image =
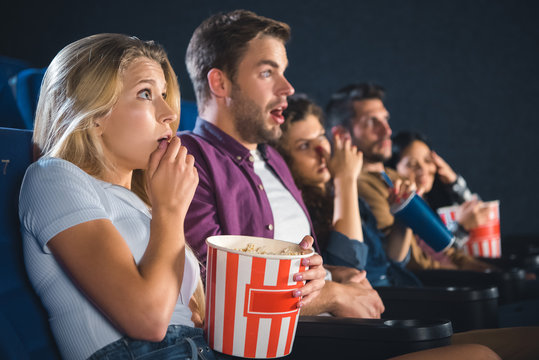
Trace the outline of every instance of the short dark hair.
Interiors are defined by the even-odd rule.
[[[391,158],[387,161],[385,165],[394,169],[396,169],[397,164],[399,163],[402,157],[403,152],[415,141],[420,141],[427,145],[431,150],[432,148],[430,142],[427,137],[423,134],[418,132],[406,131],[401,131],[392,137],[392,154]]]
[[[351,131],[352,124],[351,121],[355,115],[353,104],[354,101],[359,101],[369,99],[379,99],[383,101],[385,97],[385,90],[382,86],[370,83],[360,83],[358,84],[350,84],[340,89],[332,95],[329,102],[326,107],[326,131],[329,133],[334,126],[342,126]]]
[[[281,40],[285,43],[290,39],[290,27],[285,23],[264,17],[247,10],[236,10],[231,12],[213,15],[201,23],[194,32],[189,43],[186,54],[186,65],[196,94],[199,111],[203,109],[206,102],[210,97],[210,91],[207,79],[208,72],[213,68],[221,69],[234,82],[238,66],[248,46],[248,42],[257,37],[263,35],[271,36]]]

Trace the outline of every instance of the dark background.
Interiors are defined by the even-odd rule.
[[[391,113],[393,132],[404,129],[417,130],[428,134],[439,154],[467,179],[470,186],[486,200],[501,199],[502,234],[539,234],[539,220],[536,215],[539,202],[537,158],[539,125],[536,107],[539,97],[539,2],[532,0],[461,0],[295,1],[291,0],[255,1],[170,1],[152,2],[139,0],[123,1],[38,1],[10,0],[1,2],[0,55],[24,59],[36,67],[45,67],[63,46],[82,37],[99,32],[118,32],[158,41],[164,45],[178,74],[183,98],[194,100],[193,90],[184,65],[185,50],[192,32],[201,21],[215,12],[243,8],[286,22],[292,26],[292,39],[288,46],[289,66],[287,76],[298,92],[306,92],[320,104],[325,105],[331,93],[349,82],[370,81],[380,83],[389,91],[386,103]]]

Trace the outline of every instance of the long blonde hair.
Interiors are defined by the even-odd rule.
[[[107,162],[103,154],[103,150],[94,130],[96,120],[109,114],[117,101],[122,88],[122,73],[136,59],[145,57],[155,61],[161,65],[167,85],[167,103],[178,116],[176,121],[170,125],[173,131],[177,130],[179,124],[180,104],[180,91],[176,76],[164,50],[161,46],[151,41],[142,41],[137,38],[119,34],[110,34],[105,33],[90,36],[69,44],[56,55],[45,73],[38,102],[34,128],[34,141],[43,156],[57,157],[71,162],[92,176],[102,179],[105,173],[113,170],[113,165]],[[143,170],[135,170],[132,176],[132,190],[148,204],[148,199],[144,182]]]
[[[116,103],[122,88],[122,73],[136,59],[145,57],[155,61],[161,65],[167,85],[166,94],[166,101],[177,115],[177,120],[169,125],[174,133],[178,129],[180,114],[180,91],[176,75],[163,48],[152,41],[142,41],[137,38],[119,34],[110,34],[105,33],[90,36],[72,43],[60,51],[53,60],[45,73],[38,102],[34,128],[34,141],[42,155],[60,158],[71,162],[92,176],[102,179],[105,173],[113,169],[113,165],[108,163],[103,154],[103,150],[94,130],[96,120],[109,114]],[[144,170],[134,170],[131,189],[150,206],[145,185]],[[203,321],[204,317],[204,290],[200,280],[193,297],[192,309]]]

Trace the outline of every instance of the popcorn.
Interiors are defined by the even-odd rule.
[[[297,251],[297,246],[293,246],[282,249],[280,252],[276,253],[265,250],[263,246],[257,247],[256,246],[256,245],[252,243],[248,243],[245,248],[236,248],[235,250],[244,252],[249,253],[264,255],[300,255],[303,253]]]

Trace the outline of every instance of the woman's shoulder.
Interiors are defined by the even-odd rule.
[[[69,178],[70,180],[79,179],[82,181],[89,182],[95,179],[80,168],[74,164],[68,161],[58,158],[48,157],[46,158],[42,158],[29,166],[26,172],[24,182],[27,182],[32,179],[55,178],[64,179]]]
[[[69,161],[57,158],[48,157],[42,158],[28,167],[23,180],[21,188],[21,197],[25,195],[32,197],[35,193],[52,192],[62,192],[67,188],[76,188],[89,190],[95,187],[97,180]]]
[[[30,165],[27,172],[55,172],[53,171],[63,172],[65,171],[75,173],[81,173],[86,174],[83,170],[71,162],[60,158],[50,157],[43,157],[34,163]]]

